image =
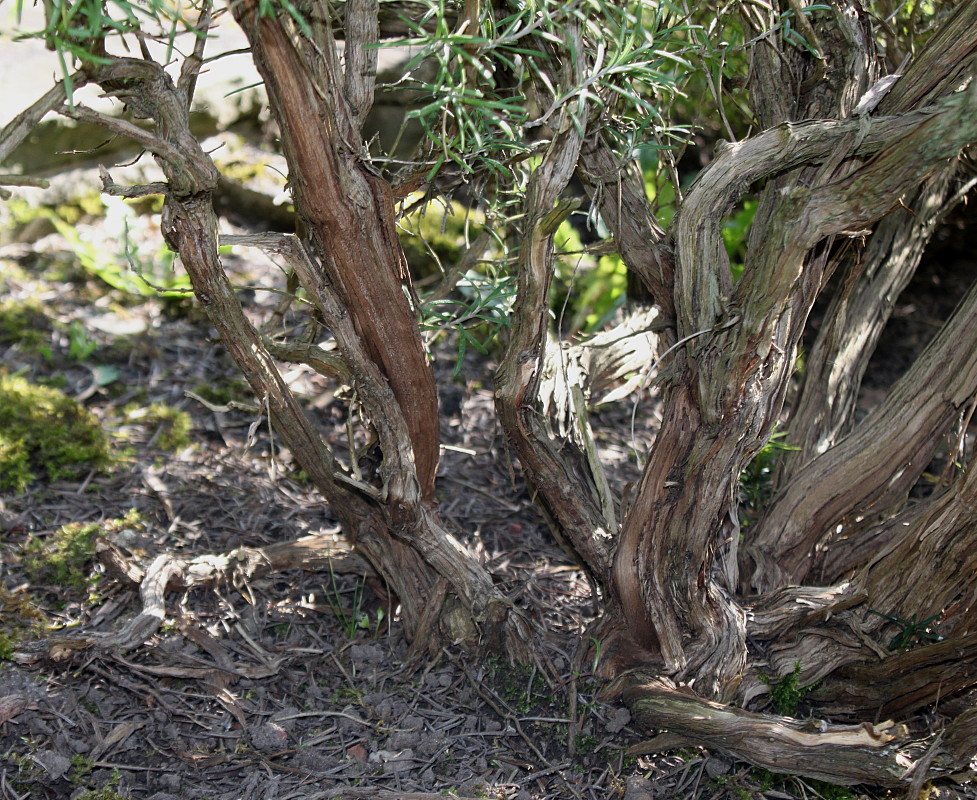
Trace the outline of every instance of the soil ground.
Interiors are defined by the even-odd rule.
[[[134,651],[93,648],[80,657],[28,668],[8,660],[0,665],[0,798],[279,800],[326,798],[626,798],[772,798],[882,796],[774,776],[694,750],[640,758],[626,752],[640,740],[624,708],[601,702],[583,650],[595,605],[585,573],[553,539],[511,463],[492,410],[492,363],[469,355],[454,376],[455,353],[445,344],[436,364],[442,390],[444,452],[439,483],[441,512],[519,603],[540,613],[551,636],[544,644],[547,672],[445,651],[434,659],[413,657],[400,631],[394,601],[373,575],[324,570],[293,571],[167,595],[164,626]],[[135,508],[140,519],[105,535],[143,565],[162,552],[188,557],[267,545],[314,533],[340,534],[335,519],[278,443],[260,410],[229,406],[227,400],[254,402],[199,312],[182,299],[136,298],[110,288],[92,272],[84,242],[105,253],[121,251],[111,214],[80,218],[74,242],[37,220],[9,228],[0,253],[0,295],[6,302],[39,301],[44,313],[32,323],[39,338],[13,334],[0,341],[0,367],[57,385],[92,411],[111,435],[120,458],[112,468],[54,482],[37,482],[0,504],[0,581],[11,597],[26,595],[43,616],[23,633],[30,639],[56,629],[115,630],[140,609],[139,596],[90,557],[81,559],[82,585],[30,580],[24,550],[31,542],[52,543],[63,524],[116,521]],[[338,451],[344,451],[350,398],[306,369],[287,369],[287,376]],[[637,474],[630,454],[630,406],[595,415],[602,453],[618,485]],[[252,311],[266,311],[277,298],[254,287],[282,282],[274,266],[244,250],[226,260]],[[899,322],[921,315],[890,347],[896,352],[948,311],[944,283],[900,305]],[[186,412],[192,421],[188,444],[166,450],[164,428],[143,410],[159,402]],[[149,216],[127,222],[135,245],[155,259],[160,237]],[[53,193],[63,199],[97,183],[93,170],[58,177]],[[655,432],[654,406],[639,408],[639,447]],[[866,384],[868,396],[899,368],[892,356]],[[0,609],[5,630],[21,625],[11,607]],[[959,795],[966,790],[940,786],[939,796]]]

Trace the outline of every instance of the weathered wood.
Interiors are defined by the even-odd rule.
[[[179,561],[181,569],[169,578],[170,586],[184,589],[203,586],[226,581],[234,585],[265,574],[294,569],[324,569],[341,574],[376,575],[375,571],[363,558],[354,553],[349,543],[331,534],[311,534],[292,541],[275,543],[262,547],[242,547],[223,553],[204,554]],[[101,539],[96,542],[95,554],[110,575],[124,583],[139,585],[144,577],[144,569],[113,542]]]
[[[534,170],[525,205],[526,221],[517,263],[518,293],[512,316],[512,327],[505,353],[497,371],[495,397],[499,419],[524,469],[524,473],[569,542],[595,576],[603,576],[607,567],[609,542],[612,535],[600,498],[600,476],[593,475],[584,450],[572,441],[560,441],[540,411],[540,390],[546,365],[549,318],[549,291],[552,275],[553,235],[573,207],[556,203],[573,175],[581,147],[583,120],[571,120],[566,110],[539,166]],[[577,39],[571,46],[580,47]],[[584,66],[578,61],[576,70]]]
[[[166,586],[180,570],[180,561],[166,554],[156,557],[146,570],[140,585],[141,611],[117,630],[109,632],[71,632],[25,643],[14,655],[14,661],[23,664],[33,664],[46,660],[58,661],[73,658],[94,647],[101,655],[120,654],[142,645],[156,633],[166,617],[165,602]]]
[[[840,440],[850,428],[862,377],[875,345],[899,295],[915,271],[924,250],[942,218],[967,195],[952,183],[959,167],[952,161],[913,191],[902,197],[899,206],[874,226],[864,245],[854,242],[833,255],[844,281],[824,315],[825,322],[806,360],[803,383],[788,423],[786,443],[800,449],[785,452],[779,460],[775,477],[777,487],[788,484],[796,470]],[[927,105],[960,85],[963,75],[973,74],[977,50],[977,10],[962,3],[895,82],[879,104],[877,115],[901,113]]]
[[[702,699],[688,690],[679,689],[662,680],[634,681],[623,690],[623,697],[638,724],[649,729],[665,729],[666,750],[683,745],[716,748],[756,766],[780,772],[785,770],[842,785],[869,783],[887,786],[899,786],[911,762],[898,748],[905,743],[904,732],[891,722],[845,726],[825,724],[805,730],[806,721],[783,717],[766,716]],[[633,748],[641,753],[658,750],[655,739]]]
[[[905,197],[900,208],[896,208],[876,225],[864,246],[856,240],[841,248],[835,258],[843,275],[843,282],[824,314],[824,322],[805,362],[803,381],[785,427],[787,449],[779,458],[774,479],[776,487],[788,485],[800,468],[837,443],[850,430],[863,377],[876,344],[900,294],[914,274],[926,246],[944,215],[952,196],[958,203],[962,198],[952,193],[951,180],[958,167],[954,161]]]
[[[638,276],[650,292],[664,319],[671,320],[675,316],[672,303],[673,266],[671,253],[665,243],[665,234],[652,212],[645,191],[643,177],[636,164],[622,161],[614,152],[604,132],[590,132],[582,143],[580,163],[577,173],[593,201],[598,206],[603,220],[613,233],[615,244],[629,270]]]
[[[933,452],[959,412],[977,390],[977,288],[973,288],[947,324],[885,398],[847,437],[796,472],[791,482],[771,502],[748,549],[757,566],[752,582],[759,587],[775,585],[782,581],[801,582],[811,569],[811,550],[851,514],[870,515],[873,509],[883,509],[901,501],[929,462]]]

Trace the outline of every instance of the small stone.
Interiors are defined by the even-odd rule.
[[[67,773],[71,766],[71,761],[58,753],[50,750],[40,750],[35,753],[33,758],[38,764],[44,768],[51,780],[56,780],[61,778]]]
[[[296,716],[300,713],[299,709],[294,706],[288,706],[273,714],[269,721],[279,725],[287,731],[292,731],[295,727],[298,720]]]
[[[278,723],[268,722],[259,726],[251,731],[251,742],[255,749],[264,753],[272,753],[280,751],[287,747],[288,739],[288,733]]]
[[[631,720],[631,715],[628,709],[622,707],[615,710],[605,725],[606,730],[610,733],[619,733]]]
[[[704,768],[708,776],[713,779],[726,774],[730,771],[731,767],[730,763],[721,759],[713,757],[710,757],[705,760]]]
[[[412,748],[418,746],[421,740],[421,733],[416,730],[396,730],[390,737],[387,744],[388,748],[392,750],[401,750],[407,748]]]
[[[383,660],[383,651],[378,645],[370,644],[355,644],[350,649],[350,658],[353,664],[359,669],[379,662]]]
[[[398,728],[405,730],[412,731],[420,730],[424,725],[424,721],[420,716],[411,715],[403,718],[398,724]]]
[[[367,752],[365,747],[359,743],[355,745],[351,746],[347,749],[347,755],[351,758],[364,763],[367,759]]]
[[[54,729],[45,720],[38,716],[28,716],[26,720],[28,732],[36,736],[48,736],[54,733]]]
[[[654,800],[654,796],[651,782],[645,778],[638,776],[634,776],[627,779],[623,800]]]
[[[383,774],[394,774],[407,771],[412,768],[414,759],[414,753],[412,749],[408,748],[400,751],[396,751],[380,750],[370,755],[370,760],[383,763]]]
[[[175,793],[179,791],[182,785],[181,777],[175,773],[165,773],[159,777],[158,781],[161,786],[168,791]]]

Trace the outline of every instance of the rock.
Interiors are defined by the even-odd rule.
[[[281,725],[271,722],[267,722],[251,730],[251,742],[255,749],[261,752],[268,753],[278,752],[286,748],[288,743],[288,734]]]
[[[324,755],[313,750],[302,750],[297,755],[294,760],[295,765],[311,773],[323,773],[335,767],[340,763],[338,759],[333,756]],[[366,755],[364,748],[363,755],[364,760]]]
[[[71,760],[56,752],[49,750],[40,750],[35,753],[33,757],[36,763],[43,767],[51,780],[57,780],[65,776],[68,771],[71,767]]]
[[[605,725],[606,730],[610,733],[619,733],[631,720],[631,715],[628,709],[622,707],[615,710]]]
[[[363,669],[369,666],[374,665],[383,660],[384,656],[382,648],[375,644],[355,644],[350,649],[350,658],[353,665],[358,669]]]
[[[414,753],[412,749],[408,748],[400,751],[379,750],[371,754],[369,758],[372,761],[383,763],[383,774],[394,774],[407,771],[412,768],[414,759]]]
[[[727,761],[714,757],[710,757],[705,760],[704,768],[708,776],[713,779],[726,774],[731,770],[731,764]]]
[[[623,800],[656,800],[652,789],[652,784],[648,779],[638,776],[634,776],[627,779]]]
[[[159,777],[158,782],[162,787],[168,791],[176,793],[180,790],[182,783],[180,776],[174,773],[165,773]]]

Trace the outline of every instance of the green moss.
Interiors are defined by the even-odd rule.
[[[801,664],[797,661],[792,672],[784,676],[778,680],[769,678],[762,674],[758,677],[770,687],[770,699],[775,710],[778,714],[786,716],[795,716],[804,697],[817,687],[817,683],[806,686],[800,685]]]
[[[93,772],[93,764],[91,760],[80,754],[77,754],[71,758],[71,770],[69,776],[69,781],[76,785],[82,783]]]
[[[56,215],[69,224],[74,224],[85,218],[104,216],[105,210],[105,205],[99,192],[93,191],[55,206],[47,205],[36,205],[20,198],[13,198],[7,202],[7,209],[16,225],[24,225],[36,219],[45,217],[53,210]]]
[[[12,218],[15,225],[24,225],[43,214],[34,206],[23,199],[14,197],[10,199],[6,202],[6,209]]]
[[[126,203],[135,210],[137,214],[144,215],[149,215],[161,213],[165,203],[165,195],[150,195],[138,198],[127,199]]]
[[[400,238],[411,274],[418,278],[436,274],[442,269],[447,270],[457,263],[469,245],[480,233],[485,220],[478,212],[470,211],[457,202],[446,208],[432,204],[411,213],[399,223]]]
[[[254,396],[245,381],[233,380],[216,385],[201,383],[196,385],[192,391],[204,400],[215,405],[226,405],[231,402],[244,402]]]
[[[71,523],[63,526],[50,536],[45,538],[33,537],[25,546],[23,563],[28,576],[33,583],[50,583],[78,590],[85,590],[89,581],[89,567],[93,559],[96,539],[126,528],[144,528],[139,512],[132,508],[125,516],[96,523]]]
[[[0,344],[11,344],[19,342],[24,349],[30,352],[35,352],[45,344],[52,329],[52,325],[38,300],[30,299],[25,301],[8,300],[0,303]]]
[[[516,713],[523,714],[554,708],[560,705],[560,699],[552,694],[544,677],[528,665],[507,662],[499,659],[490,659],[488,666],[489,683],[501,699]]]
[[[23,378],[0,374],[0,489],[22,492],[35,479],[55,480],[77,476],[94,468],[103,468],[111,462],[107,438],[94,415],[57,389],[33,385]]]
[[[131,795],[118,793],[117,789],[120,779],[118,770],[114,770],[112,777],[101,789],[95,789],[87,791],[79,795],[75,800],[131,800]]]
[[[156,445],[166,451],[174,452],[189,446],[191,441],[189,434],[192,427],[192,421],[190,415],[186,412],[162,403],[156,403],[144,408],[131,408],[126,410],[126,420],[130,422],[136,422],[152,429]]]
[[[331,695],[331,701],[335,704],[339,705],[350,704],[361,704],[363,699],[364,694],[363,690],[344,685],[337,688]]]
[[[225,161],[217,160],[215,164],[222,175],[230,180],[245,184],[251,181],[273,176],[276,181],[284,185],[284,180],[278,172],[270,168],[267,162],[259,160],[243,160],[236,159]]]
[[[0,585],[0,660],[10,660],[18,642],[31,633],[44,619],[43,615],[33,604],[25,591],[12,592]]]
[[[100,194],[95,192],[81,196],[70,201],[59,205],[55,209],[55,213],[68,224],[75,224],[85,218],[104,216],[105,206]]]

